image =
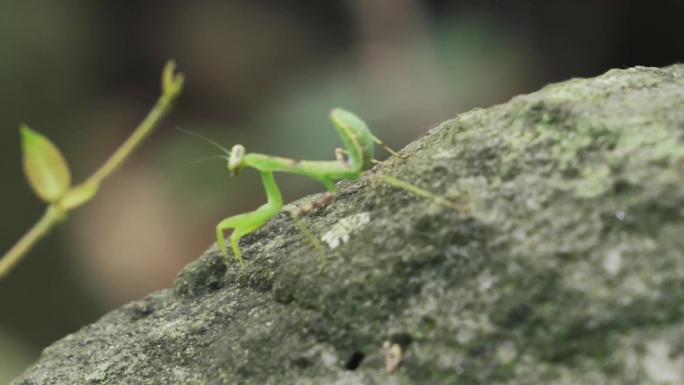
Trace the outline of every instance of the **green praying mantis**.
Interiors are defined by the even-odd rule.
[[[282,172],[302,175],[320,182],[328,190],[324,196],[300,208],[292,214],[295,221],[307,212],[333,200],[337,193],[335,181],[342,180],[356,181],[363,177],[363,170],[369,168],[373,163],[375,144],[380,144],[393,154],[398,155],[389,149],[377,138],[372,134],[365,122],[353,113],[340,108],[335,108],[329,111],[329,116],[346,149],[335,149],[336,161],[316,161],[300,160],[254,153],[246,153],[244,146],[237,144],[229,151],[220,145],[213,143],[227,154],[228,169],[233,177],[246,167],[250,167],[260,171],[268,202],[253,211],[229,217],[219,222],[216,228],[217,244],[225,259],[228,260],[228,251],[224,236],[225,231],[233,229],[230,239],[230,244],[235,258],[238,262],[242,271],[246,268],[238,244],[242,237],[256,230],[281,211],[283,204],[281,192],[274,179],[274,172]],[[381,180],[414,193],[434,200],[439,203],[456,209],[460,209],[449,201],[411,184],[389,176],[381,176]]]

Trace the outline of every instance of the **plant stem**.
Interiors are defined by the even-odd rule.
[[[183,83],[183,75],[174,73],[175,66],[174,62],[168,62],[163,72],[162,79],[162,94],[153,108],[135,130],[101,167],[94,172],[82,185],[74,187],[69,191],[73,191],[79,187],[95,187],[87,190],[93,191],[84,197],[79,198],[76,204],[66,204],[64,197],[59,201],[51,203],[44,214],[39,220],[0,260],[0,279],[7,275],[17,263],[21,261],[27,253],[39,239],[46,235],[53,226],[66,217],[68,211],[82,204],[91,199],[101,182],[121,165],[152,131],[171,110],[174,102],[181,92]]]
[[[64,214],[60,212],[52,206],[48,206],[44,214],[5,255],[0,261],[0,279],[4,278],[13,268],[21,260],[37,241],[48,233],[51,228],[63,218]]]
[[[85,184],[92,183],[98,184],[118,168],[152,131],[170,111],[174,100],[166,95],[162,95],[158,100],[154,107],[136,129],[128,138],[112,155],[107,161],[86,180]]]

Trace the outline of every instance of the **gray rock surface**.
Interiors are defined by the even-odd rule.
[[[121,308],[47,348],[38,362],[12,384],[16,385],[79,384],[631,384],[681,384],[684,377],[684,65],[661,69],[641,67],[611,71],[597,78],[568,80],[488,109],[474,110],[447,121],[404,149],[404,158],[393,158],[368,173],[393,175],[428,189],[462,206],[457,211],[376,180],[340,184],[341,195],[336,201],[307,217],[304,222],[317,237],[328,232],[340,243],[328,253],[325,272],[318,274],[318,254],[285,212],[240,242],[247,261],[246,273],[240,275],[235,262],[224,265],[214,247],[180,273],[173,289],[161,291]],[[386,373],[384,341],[394,342],[393,353],[401,353],[401,365],[391,373]]]

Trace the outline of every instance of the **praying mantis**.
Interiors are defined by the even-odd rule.
[[[375,144],[383,145],[381,141],[372,134],[365,122],[353,113],[340,108],[330,109],[329,116],[346,149],[335,149],[336,161],[316,161],[300,160],[254,153],[246,153],[245,147],[239,144],[232,147],[231,152],[219,145],[216,145],[227,154],[227,166],[231,175],[235,176],[245,167],[252,167],[261,173],[261,179],[267,195],[267,203],[253,211],[229,217],[219,222],[216,228],[217,244],[224,258],[228,260],[228,251],[224,236],[225,231],[233,229],[230,239],[230,243],[233,254],[243,272],[245,267],[238,243],[242,237],[256,230],[281,211],[283,204],[281,192],[274,179],[274,172],[282,172],[302,175],[320,182],[328,190],[324,196],[298,209],[293,215],[295,220],[310,210],[330,202],[338,194],[334,181],[341,180],[355,181],[362,178],[364,169],[369,168],[373,163]],[[456,208],[451,202],[407,182],[384,175],[381,179],[388,183],[408,190],[419,195],[433,199],[442,204]],[[393,155],[398,154],[388,149]]]

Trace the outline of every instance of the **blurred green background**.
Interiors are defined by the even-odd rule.
[[[636,65],[661,66],[683,60],[683,47],[675,42],[684,30],[676,15],[684,14],[684,2],[591,1],[436,1],[418,0],[258,1],[238,0],[160,1],[36,0],[0,2],[0,238],[0,247],[4,252],[37,220],[45,206],[30,192],[21,171],[18,126],[22,121],[51,138],[65,154],[77,182],[83,180],[126,138],[158,97],[160,72],[167,59],[175,59],[186,78],[186,87],[173,113],[119,172],[105,182],[98,197],[77,211],[34,249],[18,269],[0,283],[0,383],[8,382],[36,358],[42,348],[120,305],[170,285],[177,272],[214,242],[214,224],[229,215],[253,209],[264,202],[263,190],[254,171],[230,179],[224,162],[212,161],[184,167],[189,163],[218,153],[214,147],[173,128],[178,126],[208,137],[228,147],[241,142],[250,151],[309,159],[332,159],[339,140],[325,114],[330,107],[347,107],[367,120],[374,133],[397,150],[438,123],[470,109],[504,102],[517,94],[534,91],[546,83],[579,76],[595,76],[611,68]],[[323,189],[318,184],[297,176],[280,176],[286,202]]]

